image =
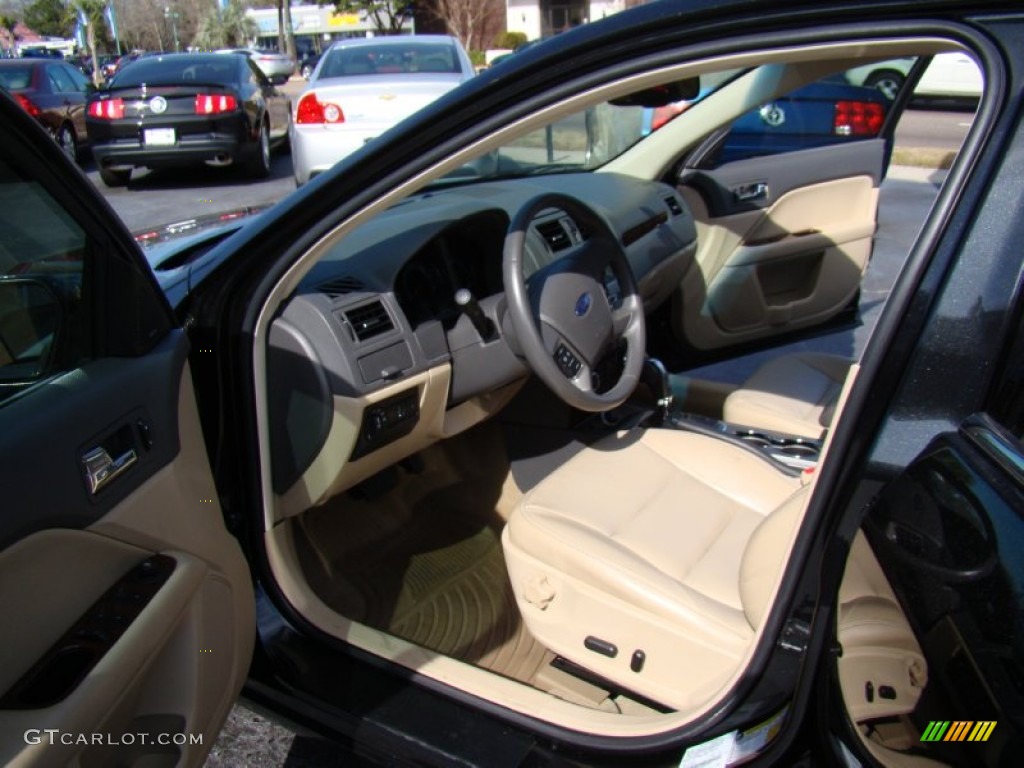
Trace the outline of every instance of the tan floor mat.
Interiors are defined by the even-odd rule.
[[[505,509],[517,492],[510,486],[507,461],[500,441],[476,436],[468,440],[452,440],[425,453],[425,468],[415,474],[402,470],[398,486],[371,501],[347,495],[301,516],[297,544],[310,585],[326,603],[342,615],[453,657],[527,683],[552,655],[531,637],[522,622],[509,585],[499,538]]]

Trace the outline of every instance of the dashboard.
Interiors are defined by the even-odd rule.
[[[483,183],[428,192],[408,198],[336,242],[310,270],[274,319],[268,339],[268,413],[271,437],[272,481],[284,517],[326,500],[435,441],[459,432],[498,412],[530,375],[507,316],[502,275],[504,238],[516,213],[537,195],[556,192],[582,201],[605,220],[626,253],[648,313],[671,294],[696,255],[696,227],[685,202],[671,186],[608,173],[581,173]],[[563,210],[548,209],[535,216],[525,237],[523,260],[525,278],[575,251],[591,234]],[[617,286],[609,279],[604,286],[613,304]]]

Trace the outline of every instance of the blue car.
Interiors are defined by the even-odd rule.
[[[712,142],[720,144],[720,149],[711,152],[716,165],[752,157],[763,156],[877,137],[886,117],[889,102],[878,88],[851,85],[831,80],[823,80],[797,90],[788,95],[762,105],[745,114],[734,122],[722,141],[720,135]],[[642,118],[641,136],[645,136],[659,128],[705,96],[703,91],[695,101],[645,109]]]
[[[889,102],[878,89],[823,81],[802,88],[787,96],[761,106],[747,113],[733,123],[718,157],[718,164],[742,159],[872,138],[878,135],[884,122]]]

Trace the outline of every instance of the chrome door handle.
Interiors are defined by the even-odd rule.
[[[733,193],[734,197],[737,202],[746,202],[761,199],[767,199],[769,191],[768,183],[762,182],[754,183],[743,185],[733,188]]]
[[[90,493],[94,495],[120,476],[136,462],[138,458],[135,449],[129,449],[116,459],[112,459],[104,447],[99,446],[85,453],[82,460]]]

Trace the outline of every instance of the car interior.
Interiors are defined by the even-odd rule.
[[[815,522],[808,512],[819,465],[829,460],[829,437],[859,372],[855,358],[784,349],[740,380],[716,380],[691,373],[694,366],[855,322],[862,281],[871,259],[889,153],[885,138],[866,136],[823,146],[715,164],[733,120],[802,87],[870,62],[956,50],[956,43],[936,38],[865,38],[674,62],[574,93],[502,128],[339,226],[298,259],[262,307],[254,343],[266,551],[274,579],[291,607],[320,632],[428,679],[570,732],[625,737],[664,733],[705,717],[741,682],[760,642],[798,535]],[[911,717],[929,681],[929,661],[872,545],[858,534],[837,597],[838,673],[850,718],[875,753],[908,765],[933,764],[910,751],[920,728]],[[675,118],[645,135],[634,128],[657,103],[645,94],[685,81],[695,85]],[[613,120],[619,152],[597,157],[591,144],[597,119]]]

